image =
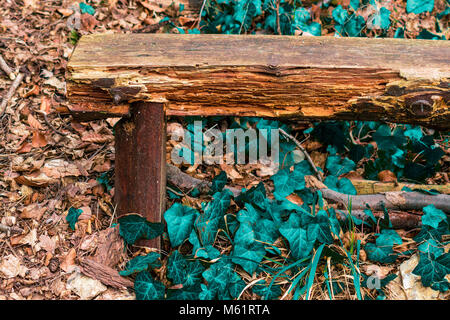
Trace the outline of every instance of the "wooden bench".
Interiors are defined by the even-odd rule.
[[[115,196],[118,215],[136,211],[151,221],[161,221],[165,197],[165,115],[188,116],[253,116],[283,119],[322,120],[368,120],[418,124],[445,130],[450,128],[450,45],[449,41],[314,37],[271,36],[140,34],[97,34],[82,37],[72,55],[67,68],[67,94],[71,104],[68,111],[75,116],[85,120],[119,116],[124,118],[116,125]]]

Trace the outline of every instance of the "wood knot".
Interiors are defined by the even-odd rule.
[[[407,105],[407,106],[411,112],[412,113],[417,116],[421,117],[425,117],[429,116],[432,112],[433,108],[433,103],[427,100],[423,99],[417,99],[419,100],[410,101]]]

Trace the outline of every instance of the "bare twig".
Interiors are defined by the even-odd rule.
[[[0,67],[8,76],[11,80],[14,80],[16,77],[13,71],[8,65],[0,53]]]
[[[0,223],[0,232],[3,232],[9,235],[11,233],[19,233],[19,234],[23,232],[23,230],[17,227],[11,227]]]
[[[208,0],[203,0],[203,2],[199,13],[199,17],[198,21],[197,28],[200,29],[200,25],[202,17],[202,13],[204,9],[205,5],[207,1]]]
[[[282,33],[281,34],[280,18],[279,10],[280,6],[280,0],[277,0],[276,5],[276,22],[277,32],[280,36]]]
[[[291,135],[286,132],[282,129],[280,128],[279,130],[283,135],[292,140],[303,153],[304,153],[305,157],[311,166],[314,171],[316,176],[319,180],[320,181],[322,181],[322,177],[320,172],[317,169],[312,159],[306,150],[297,139],[296,139]]]
[[[7,93],[4,97],[0,106],[0,117],[2,116],[6,109],[6,107],[9,101],[12,97],[24,78],[24,73],[19,73],[13,82],[8,92]]]
[[[41,110],[35,110],[35,112],[40,114],[43,115],[44,120],[47,125],[55,132],[60,135],[64,136],[65,137],[67,135],[57,129],[52,125],[48,119],[46,112],[45,112]]]

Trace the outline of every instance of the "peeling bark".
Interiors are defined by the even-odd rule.
[[[250,116],[312,120],[338,119],[343,120],[377,120],[417,124],[443,129],[450,128],[450,111],[448,106],[450,98],[450,69],[449,64],[450,46],[448,42],[417,40],[274,36],[192,35],[148,34],[112,35],[87,35],[81,39],[68,65],[67,86],[69,100],[80,105],[77,112],[108,112],[109,105],[112,111],[115,104],[125,105],[133,101],[166,102],[166,114],[182,116]]]

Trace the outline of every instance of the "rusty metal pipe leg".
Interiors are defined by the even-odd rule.
[[[166,172],[166,124],[164,104],[158,103],[137,102],[131,105],[131,118],[122,118],[115,127],[115,147],[116,151],[115,162],[115,201],[117,205],[116,213],[120,216],[129,213],[138,213],[151,222],[160,222],[165,208]],[[139,244],[156,248],[160,248],[160,238],[140,242]]]

